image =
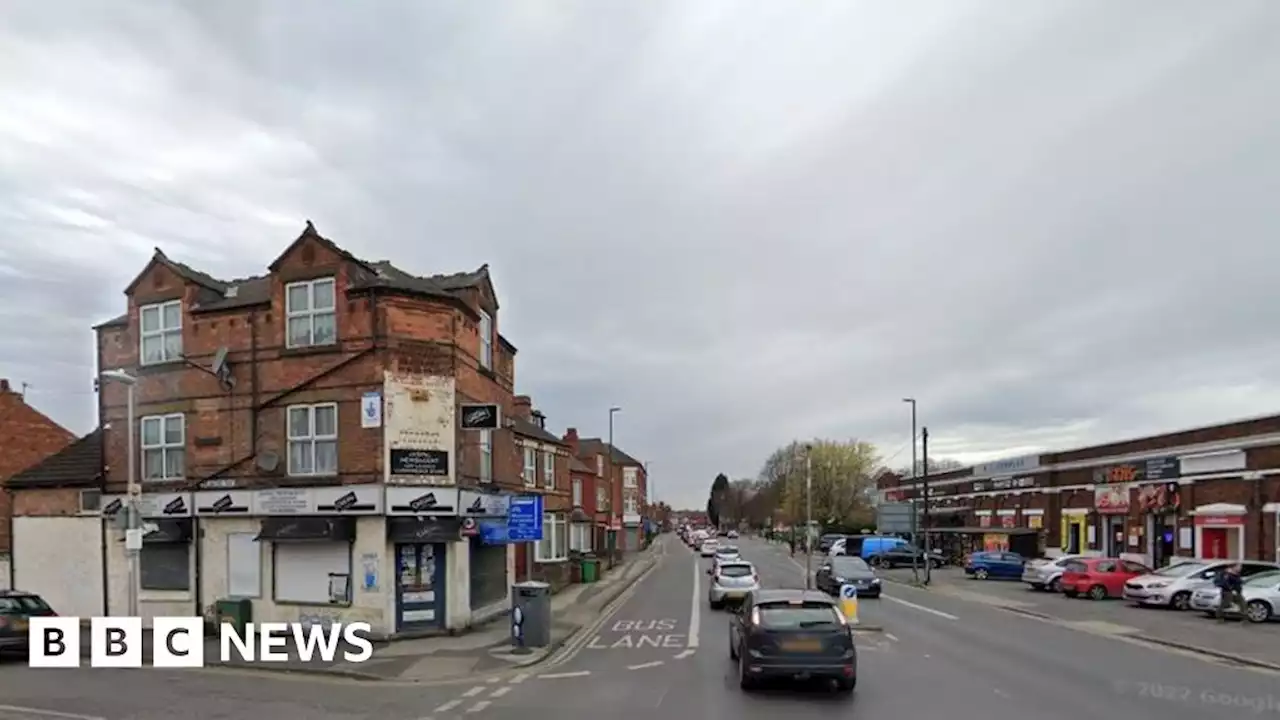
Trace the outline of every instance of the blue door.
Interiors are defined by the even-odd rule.
[[[396,544],[396,623],[397,631],[443,627],[445,616],[445,544]]]
[[[1016,553],[1003,552],[999,554],[999,561],[996,567],[996,573],[1002,577],[1020,579],[1023,573],[1024,559]]]

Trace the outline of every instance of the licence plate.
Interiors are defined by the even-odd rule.
[[[819,641],[813,640],[806,640],[802,641],[790,641],[781,643],[781,650],[793,652],[817,652],[821,650],[823,644]]]
[[[728,591],[724,593],[726,598],[731,599],[742,599],[745,595],[745,591]]]

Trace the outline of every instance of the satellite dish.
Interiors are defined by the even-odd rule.
[[[279,466],[280,458],[275,452],[269,451],[263,451],[258,454],[255,459],[255,463],[258,468],[264,472],[270,473],[275,471]]]

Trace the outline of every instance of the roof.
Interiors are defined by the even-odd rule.
[[[594,474],[595,470],[580,459],[576,457],[570,457],[569,468],[571,472],[575,472],[589,474]]]
[[[553,443],[559,445],[565,445],[564,441],[553,433],[528,420],[518,417],[511,417],[511,429],[517,434],[525,437],[534,438],[546,442]]]
[[[765,603],[794,601],[813,602],[822,602],[834,604],[834,600],[824,592],[815,590],[795,589],[763,589],[755,591],[755,604]]]
[[[50,456],[40,463],[19,473],[8,480],[6,486],[12,489],[59,487],[83,487],[99,485],[103,474],[102,457],[102,430],[98,429],[74,442],[62,450]]]
[[[603,454],[607,454],[610,445],[599,438],[584,438],[579,440],[579,452],[584,456],[591,456]],[[627,465],[642,466],[644,464],[618,449],[615,444],[612,448],[612,460],[614,465]]]

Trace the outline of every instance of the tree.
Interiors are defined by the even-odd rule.
[[[713,498],[709,497],[706,506],[706,514],[710,525],[715,526],[719,526],[719,516]]]
[[[878,459],[875,447],[869,443],[857,441],[814,440],[808,443],[796,441],[774,451],[765,462],[761,472],[761,481],[775,496],[774,507],[792,524],[803,524],[811,505],[813,520],[824,525],[848,528],[869,526],[875,521],[871,502]],[[806,467],[811,468],[812,495],[806,499]]]
[[[720,473],[714,479],[710,489],[707,507],[708,520],[713,525],[719,525],[725,507],[726,497],[730,484],[729,478],[724,473]]]

